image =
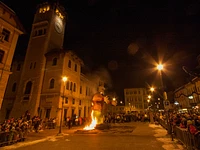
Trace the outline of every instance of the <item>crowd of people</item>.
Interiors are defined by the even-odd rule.
[[[123,113],[119,114],[121,113],[115,114],[108,114],[104,116],[104,122],[107,123],[118,123],[129,122],[134,121],[134,122],[138,121],[143,122],[149,122],[150,120],[149,113],[139,113],[133,112],[135,113]]]
[[[24,141],[28,133],[33,132],[39,133],[39,130],[42,130],[46,128],[55,128],[56,122],[55,123],[55,118],[48,119],[44,121],[38,116],[34,116],[31,118],[29,111],[26,111],[24,115],[23,115],[19,118],[13,118],[13,117],[4,121],[1,123],[0,124],[0,146],[2,146],[15,143],[20,141]]]
[[[172,136],[173,138],[173,134],[176,137],[188,148],[200,149],[200,115],[198,112],[194,112],[190,111],[191,112],[186,112],[182,113],[178,112],[158,113],[156,115],[157,121],[158,119],[160,123],[165,126],[165,127]],[[164,120],[165,124],[161,123],[161,121],[163,122]]]
[[[190,113],[187,112],[183,113],[170,113],[169,116],[171,126],[176,126],[182,128],[188,129],[188,131],[192,134],[199,134],[200,132],[200,114],[196,113]],[[166,120],[167,118],[166,114],[161,114],[160,117],[160,119]]]

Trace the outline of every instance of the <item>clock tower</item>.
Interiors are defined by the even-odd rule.
[[[22,72],[20,81],[18,86],[17,95],[10,116],[14,117],[18,117],[23,114],[26,110],[30,110],[31,115],[38,115],[38,111],[40,104],[40,96],[43,83],[44,74],[46,65],[46,59],[45,54],[54,51],[62,49],[63,45],[64,37],[65,27],[67,16],[63,7],[57,3],[47,3],[47,2],[37,6],[37,7],[33,22],[26,54]]]

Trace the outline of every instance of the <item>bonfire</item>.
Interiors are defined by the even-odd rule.
[[[92,110],[91,117],[92,120],[91,123],[82,129],[87,130],[91,130],[95,129],[96,125],[97,125],[97,121],[96,116],[94,119],[93,115],[93,111]]]

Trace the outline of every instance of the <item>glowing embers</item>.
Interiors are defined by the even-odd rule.
[[[39,10],[39,13],[44,13],[50,10],[50,6],[46,5],[48,6],[41,7]]]
[[[95,128],[97,124],[97,119],[95,117],[94,119],[93,112],[92,110],[91,116],[92,120],[89,126],[88,124],[84,129],[85,130],[91,130],[95,129]]]
[[[59,18],[60,17],[62,20],[64,17],[58,9],[55,10],[57,11],[55,11]]]

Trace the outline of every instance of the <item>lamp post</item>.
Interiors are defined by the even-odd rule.
[[[65,75],[63,78],[62,76],[63,85],[63,89],[62,102],[61,112],[60,123],[58,135],[61,135],[62,133],[62,126],[63,112],[64,98],[65,98],[64,93],[65,95],[65,82],[67,81],[67,77]]]
[[[164,109],[167,110],[167,116],[166,114],[167,124],[167,128],[168,134],[171,134],[172,138],[172,142],[173,140],[173,134],[172,131],[173,133],[172,128],[170,123],[170,119],[169,108],[167,108],[169,105],[169,101],[167,99],[167,95],[165,91],[164,92],[164,87],[162,77],[162,71],[164,68],[162,64],[158,64],[157,67],[158,72],[159,70],[159,74],[161,85],[161,89],[163,96]]]

